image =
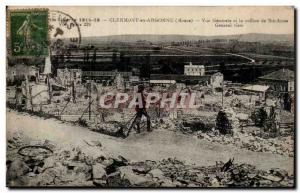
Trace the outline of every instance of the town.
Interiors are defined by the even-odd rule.
[[[64,181],[56,182],[46,177],[37,178],[44,174],[45,167],[33,163],[42,161],[32,160],[32,175],[38,185],[66,185],[68,180],[84,185],[111,186],[157,186],[174,187],[199,186],[203,187],[234,186],[293,186],[293,179],[295,112],[295,62],[293,45],[286,42],[257,42],[234,39],[211,39],[172,41],[159,41],[143,40],[142,36],[133,41],[128,37],[127,41],[102,42],[86,38],[80,47],[69,46],[51,47],[51,56],[32,59],[7,59],[7,107],[8,115],[9,125],[13,125],[11,118],[24,119],[17,113],[25,113],[31,116],[45,119],[37,127],[51,128],[51,132],[63,132],[64,128],[70,127],[63,136],[76,132],[86,146],[98,147],[111,145],[107,151],[115,151],[113,143],[123,144],[137,153],[117,150],[123,157],[113,159],[114,168],[118,164],[128,164],[126,158],[133,160],[137,159],[132,171],[120,171],[135,176],[126,183],[110,175],[117,169],[104,170],[100,167],[92,167],[93,177],[70,176]],[[200,157],[189,157],[198,164],[212,165],[218,161],[223,162],[224,175],[234,171],[231,177],[212,176],[208,174],[193,180],[196,174],[190,173],[189,167],[181,162],[185,156],[199,153]],[[181,150],[165,149],[157,152],[141,146],[151,146],[150,142],[143,145],[143,140],[148,140],[163,146],[168,142],[177,141],[190,150],[190,154]],[[15,133],[8,133],[8,160],[16,155],[15,150],[20,146]],[[136,93],[146,94],[151,104],[139,114],[135,102]],[[233,157],[239,163],[255,165],[256,169],[237,164],[232,171],[227,168],[233,161]],[[180,105],[188,104],[191,100],[183,100],[183,96],[192,100],[193,108],[179,108]],[[74,149],[69,151],[80,157],[84,151]],[[80,166],[67,163],[70,171]],[[148,160],[167,158],[155,164]],[[274,173],[262,173],[261,170],[270,170]],[[90,173],[88,168],[83,170],[84,175]],[[202,168],[202,174],[211,170]],[[149,184],[136,184],[140,180]],[[102,140],[95,142],[96,135]],[[182,170],[172,168],[179,165]],[[278,167],[281,170],[271,170]],[[183,170],[188,173],[182,175]],[[109,177],[103,180],[104,175]]]

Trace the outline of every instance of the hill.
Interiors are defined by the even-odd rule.
[[[118,42],[128,42],[145,41],[149,41],[154,43],[157,42],[161,42],[184,41],[193,41],[204,40],[223,39],[228,40],[232,39],[236,39],[240,41],[251,42],[264,42],[268,43],[285,42],[293,44],[294,40],[294,34],[266,34],[251,33],[247,34],[230,35],[218,36],[209,36],[187,35],[164,35],[144,34],[140,35],[140,34],[117,35],[106,36],[92,37],[82,37],[82,44],[90,43],[111,42],[113,41]]]

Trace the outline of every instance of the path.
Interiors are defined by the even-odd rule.
[[[253,152],[242,149],[237,149],[232,146],[212,143],[179,133],[167,130],[157,129],[150,133],[143,133],[139,135],[133,134],[127,139],[117,138],[90,131],[85,128],[77,126],[71,126],[71,124],[52,119],[44,119],[23,114],[13,111],[7,109],[7,137],[11,136],[15,131],[23,131],[24,135],[29,136],[34,140],[40,140],[48,139],[53,141],[57,144],[63,146],[69,145],[73,147],[80,146],[86,154],[94,156],[103,152],[107,154],[121,155],[134,161],[145,160],[160,160],[164,158],[175,157],[181,160],[198,165],[212,165],[219,161],[226,161],[230,158],[234,157],[237,162],[248,163],[254,165],[258,168],[267,170],[275,167],[287,170],[289,173],[293,173],[293,158],[269,153],[257,152]],[[103,147],[100,151],[98,147],[92,147],[87,145],[83,140],[97,140],[101,142]]]

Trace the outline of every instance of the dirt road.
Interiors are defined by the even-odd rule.
[[[90,131],[86,128],[71,125],[71,124],[52,119],[45,120],[41,118],[27,115],[18,112],[7,110],[7,138],[17,132],[21,132],[26,136],[28,136],[34,140],[43,140],[47,139],[52,141],[61,147],[72,147],[79,146],[87,154],[93,156],[98,156],[103,154],[110,155],[121,155],[127,158],[135,161],[144,160],[160,160],[164,158],[175,157],[188,163],[199,165],[213,165],[217,161],[226,161],[230,158],[234,157],[236,162],[247,163],[254,165],[259,169],[267,170],[275,167],[287,170],[289,173],[293,173],[293,158],[281,156],[276,154],[257,152],[253,152],[242,149],[238,149],[232,146],[212,143],[176,132],[160,129],[154,129],[152,133],[133,134],[126,139],[122,139],[113,137]],[[102,147],[89,146],[85,141],[101,141]]]

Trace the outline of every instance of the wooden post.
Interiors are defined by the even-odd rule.
[[[75,81],[72,81],[72,93],[73,103],[76,103],[76,94],[75,85]]]
[[[29,86],[29,91],[30,103],[31,109],[33,112],[33,103],[32,92],[32,88],[33,87]]]
[[[31,104],[30,100],[30,96],[29,92],[30,94],[29,88],[29,84],[28,77],[26,74],[25,79],[25,83],[26,97],[26,109],[30,109],[30,104]]]
[[[262,137],[262,133],[263,127],[260,127],[260,137]]]
[[[19,94],[20,96],[19,90],[17,85],[15,85],[15,107],[18,107],[19,101]]]
[[[50,77],[48,73],[47,75],[47,82],[49,97],[49,105],[51,103],[52,97],[52,91],[50,83]]]
[[[276,124],[277,132],[276,130],[277,134],[275,135],[280,136],[281,135],[279,122],[277,121],[276,120]]]
[[[90,82],[89,87],[89,120],[91,120],[91,89],[92,85]]]

